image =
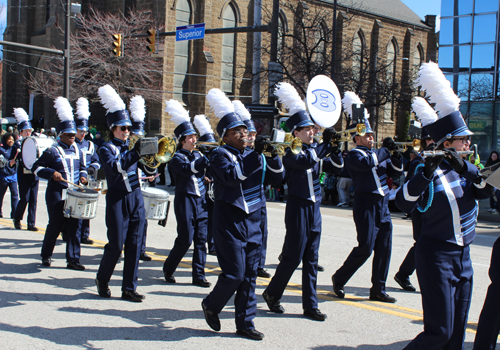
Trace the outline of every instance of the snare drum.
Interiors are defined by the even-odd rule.
[[[64,207],[64,216],[79,219],[91,219],[96,216],[97,206],[99,196],[99,192],[89,189],[81,190],[83,189],[67,189],[67,195]]]
[[[25,169],[31,170],[34,163],[38,158],[42,155],[43,151],[57,143],[53,138],[44,138],[29,136],[24,139],[21,146],[22,152],[22,159]]]
[[[146,219],[155,220],[162,220],[166,218],[168,201],[169,201],[169,193],[166,191],[150,187],[142,189],[142,194],[144,199],[144,203],[146,214]]]

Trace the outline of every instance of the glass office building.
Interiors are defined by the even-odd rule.
[[[492,150],[500,150],[500,124],[499,63],[499,16],[500,2],[496,0],[442,0],[441,7],[441,25],[439,41],[439,66],[450,81],[454,90],[461,99],[461,112],[466,119],[470,128],[475,134],[472,139],[472,143],[476,143],[482,160],[485,161]]]

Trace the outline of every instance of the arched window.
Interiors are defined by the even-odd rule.
[[[396,66],[396,60],[397,56],[396,51],[396,44],[394,40],[392,40],[388,43],[387,48],[386,73],[386,83],[388,88],[392,88],[394,86]],[[392,91],[389,97],[390,102],[385,104],[384,113],[384,120],[392,120],[394,103],[393,102],[393,97]]]
[[[232,95],[233,91],[234,67],[235,51],[235,39],[236,37],[234,33],[229,34],[223,34],[222,37],[221,79],[221,90]],[[232,27],[236,27],[236,16],[235,11],[232,4],[228,4],[225,8],[223,12],[223,28]]]
[[[277,55],[278,61],[281,61],[281,56],[283,55],[283,51],[285,43],[286,25],[286,20],[283,15],[283,14],[280,13],[278,17],[278,30],[277,51]]]
[[[320,66],[324,64],[326,57],[325,58],[326,52],[326,37],[327,29],[325,23],[321,23],[313,32],[314,40],[314,49],[312,58],[312,62],[316,63],[317,66]]]
[[[423,61],[423,50],[421,44],[418,44],[414,50],[413,59],[412,63],[414,72],[418,72],[420,66]]]
[[[364,49],[363,44],[363,40],[360,31],[357,31],[354,36],[353,41],[353,48],[352,67],[353,77],[355,81],[359,81],[361,76],[362,65],[363,59],[363,53]]]
[[[174,99],[187,103],[188,95],[186,94],[188,91],[188,78],[187,74],[189,70],[189,45],[190,41],[186,40],[187,41],[179,41],[175,43],[174,72]],[[190,24],[192,10],[188,0],[176,0],[176,26],[184,26]]]

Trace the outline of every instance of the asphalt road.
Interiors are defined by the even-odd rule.
[[[411,223],[401,219],[402,214],[394,214],[393,250],[386,292],[398,299],[396,305],[368,301],[371,275],[371,259],[356,273],[346,286],[346,298],[342,300],[333,296],[330,278],[356,244],[356,235],[350,208],[340,209],[330,206],[322,206],[323,230],[319,262],[327,270],[318,274],[318,286],[321,311],[328,315],[326,322],[316,322],[302,317],[301,292],[301,269],[296,271],[282,299],[286,314],[270,314],[261,295],[270,280],[258,277],[257,286],[258,307],[255,328],[267,336],[260,342],[240,338],[235,334],[234,307],[232,299],[220,314],[222,330],[218,333],[211,330],[205,322],[200,303],[211,289],[191,285],[191,249],[175,273],[177,284],[167,284],[162,277],[162,264],[173,244],[176,234],[175,218],[171,210],[166,228],[157,225],[155,221],[150,221],[147,240],[148,252],[153,258],[152,262],[140,262],[138,291],[146,295],[144,303],[133,303],[121,300],[122,260],[118,264],[110,284],[112,299],[102,299],[97,294],[94,280],[106,239],[106,229],[104,219],[104,195],[99,200],[98,216],[91,221],[91,237],[95,242],[93,246],[83,245],[81,263],[88,267],[84,272],[66,269],[64,242],[58,241],[50,268],[42,267],[40,259],[41,242],[48,218],[44,201],[45,183],[41,182],[36,222],[41,232],[27,231],[23,221],[23,230],[15,230],[10,219],[0,219],[0,349],[67,349],[78,348],[101,349],[160,349],[167,348],[187,349],[254,348],[285,349],[401,349],[422,330],[422,313],[420,293],[402,291],[392,278],[412,244]],[[472,349],[476,326],[489,282],[488,271],[492,244],[500,233],[497,222],[480,221],[477,230],[478,234],[471,251],[475,273],[473,299],[469,317],[465,349]],[[272,274],[276,267],[285,232],[283,220],[285,205],[281,203],[268,203],[269,236],[267,268]],[[215,283],[219,272],[216,256],[208,256],[206,269],[208,281]],[[9,199],[6,195],[4,212],[8,213]],[[412,282],[418,286],[416,276],[412,276]],[[499,219],[491,216],[492,221]]]

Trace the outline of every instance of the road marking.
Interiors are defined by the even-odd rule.
[[[345,305],[382,313],[408,319],[414,321],[423,322],[423,311],[405,307],[394,304],[373,301],[360,297],[354,295],[346,294],[346,298],[342,299],[334,296],[333,292],[321,289],[317,289],[317,294],[319,299],[336,302]],[[302,285],[289,282],[286,290],[292,293],[302,295]],[[210,274],[219,275],[222,271],[217,265],[206,264],[205,268],[205,272]],[[168,256],[145,251],[153,260],[163,262]],[[182,259],[178,266],[186,268],[192,268],[192,260],[186,259]],[[265,278],[257,277],[257,284],[260,286],[266,286],[270,283],[270,278]],[[467,332],[475,334],[477,327],[477,323],[468,322]],[[108,243],[94,239],[94,243],[87,246],[94,246],[102,249]],[[12,220],[4,219],[0,219],[0,224],[9,227],[14,227]],[[38,233],[44,234],[45,230],[40,227]]]

